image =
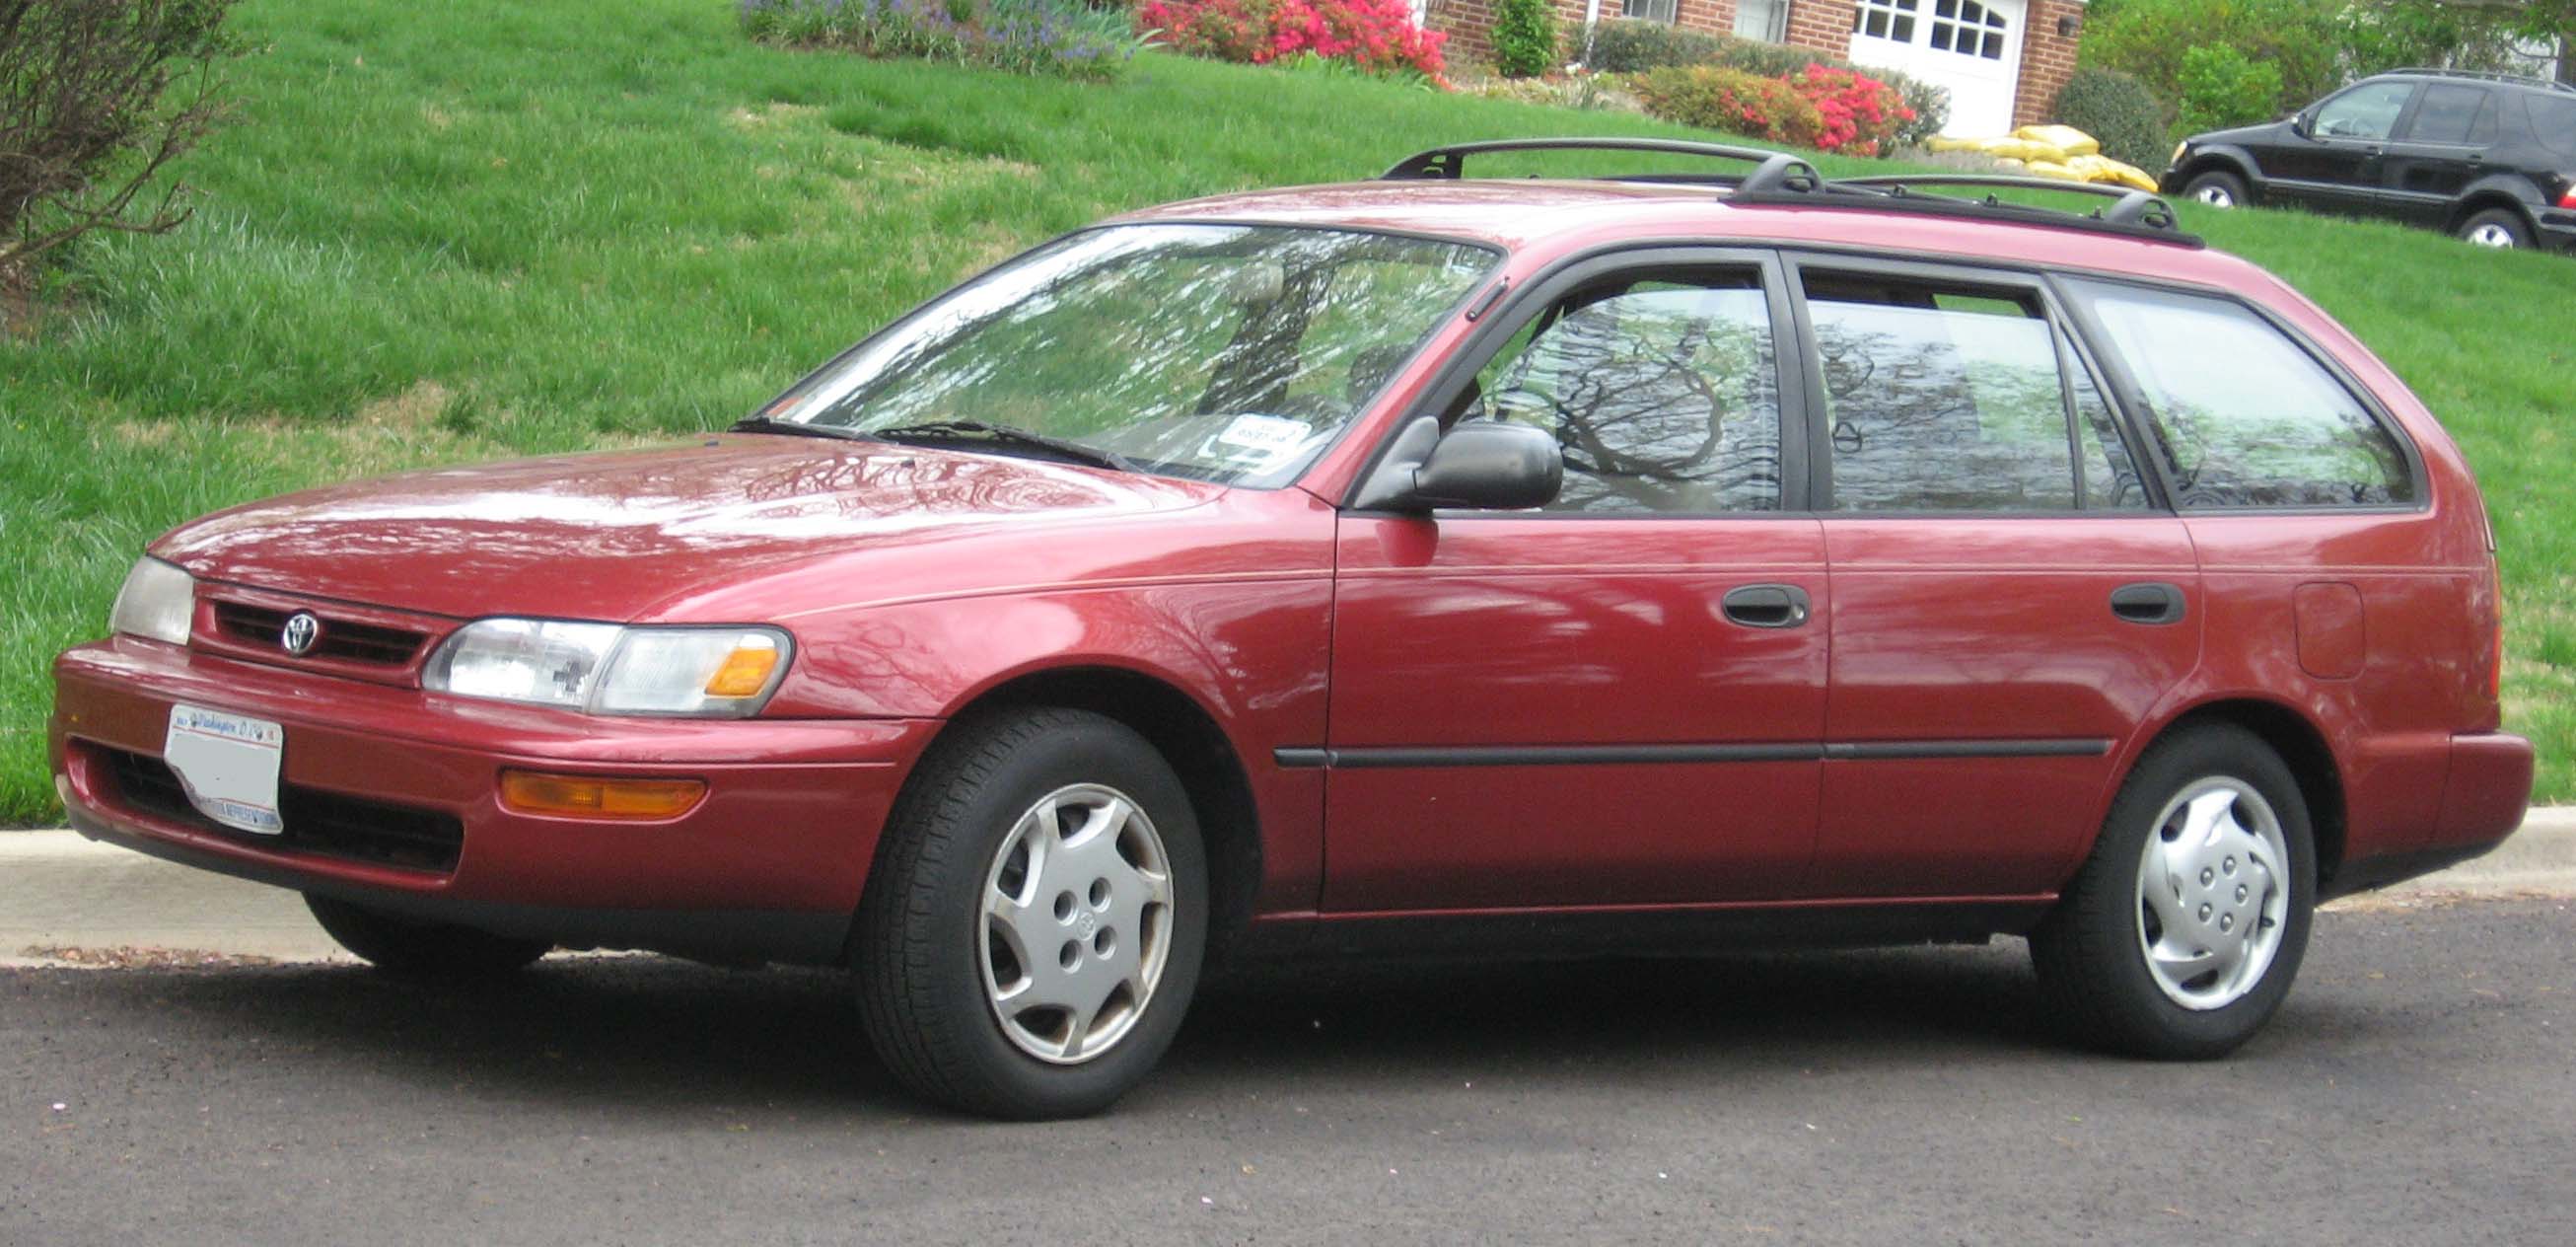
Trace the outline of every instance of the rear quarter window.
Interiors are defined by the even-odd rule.
[[[2533,93],[2524,95],[2527,114],[2534,132],[2542,144],[2560,155],[2576,158],[2576,96],[2544,95]]]
[[[2405,448],[2364,402],[2292,339],[2264,318],[2229,299],[2079,281],[2074,284],[2145,401],[2152,451],[2164,464],[2178,506],[2185,509],[2409,506],[2418,498]]]

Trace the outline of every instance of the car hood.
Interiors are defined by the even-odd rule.
[[[456,617],[510,614],[628,621],[652,616],[656,605],[802,562],[884,547],[915,547],[1043,526],[1115,522],[1197,506],[1225,492],[1220,486],[997,455],[771,435],[724,435],[681,446],[640,451],[563,456],[409,474],[293,494],[222,511],[182,526],[155,543],[152,552],[203,579]]]
[[[2289,118],[2269,122],[2190,135],[2186,141],[2191,148],[2196,149],[2211,146],[2240,146],[2277,144],[2286,138],[2294,137]]]

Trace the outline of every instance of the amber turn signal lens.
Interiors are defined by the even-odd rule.
[[[779,654],[776,646],[761,638],[762,643],[740,645],[732,651],[704,686],[705,694],[712,697],[742,698],[757,695],[765,687],[778,662]]]
[[[518,813],[609,820],[655,820],[675,817],[695,807],[707,789],[701,780],[655,779],[621,779],[562,775],[506,770],[501,774],[500,795],[503,806]]]

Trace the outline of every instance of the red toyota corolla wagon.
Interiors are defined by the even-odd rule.
[[[331,935],[389,972],[506,972],[562,945],[849,966],[867,1034],[903,1083],[945,1105],[1024,1118],[1096,1111],[1147,1075],[1215,955],[1498,947],[1512,955],[2027,936],[2048,1012],[2083,1042],[2151,1057],[2215,1057],[2249,1038],[2290,990],[2316,903],[2486,852],[2518,825],[2532,777],[2529,745],[2498,730],[2499,598],[2491,535],[2469,469],[2432,416],[2367,349],[2277,279],[2179,233],[2161,201],[2112,191],[2081,213],[1997,201],[1992,178],[1827,179],[1789,155],[1653,140],[1478,143],[1418,154],[1375,181],[1200,199],[1125,216],[1039,246],[888,325],[727,432],[664,448],[419,473],[255,503],[187,523],[150,545],[113,607],[113,636],[61,655],[51,741],[61,799],[83,833],[170,859],[300,890]],[[1749,171],[1630,179],[1468,179],[1464,165],[1508,149],[1651,150],[1749,163]]]

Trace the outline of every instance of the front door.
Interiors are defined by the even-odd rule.
[[[1848,58],[1856,64],[1890,69],[1950,90],[1950,111],[1943,133],[1970,136],[1997,136],[2011,131],[2018,80],[2026,0],[1858,0]]]
[[[1820,897],[2022,897],[2055,889],[2095,828],[2122,743],[2197,662],[2201,590],[2193,546],[2179,518],[2155,503],[2127,438],[2038,279],[1938,266],[1817,258],[1797,266],[1802,309],[1812,328],[1819,506],[1835,596],[1821,813],[1809,895]]]
[[[2365,82],[2325,101],[2308,120],[2305,134],[2284,132],[2278,146],[2257,155],[2270,181],[2265,191],[2271,197],[2328,212],[2368,214],[2376,209],[2387,145],[2416,88],[2411,80]]]
[[[1594,263],[1537,285],[1427,400],[1446,419],[1522,420],[1555,433],[1568,467],[1562,496],[1541,513],[1345,514],[1340,521],[1328,737],[1326,911],[1372,912],[1705,902],[1787,895],[1808,863],[1816,806],[1830,604],[1820,527],[1781,486],[1802,490],[1802,447],[1783,465],[1784,378],[1788,317],[1775,261],[1761,254],[1674,251]]]

